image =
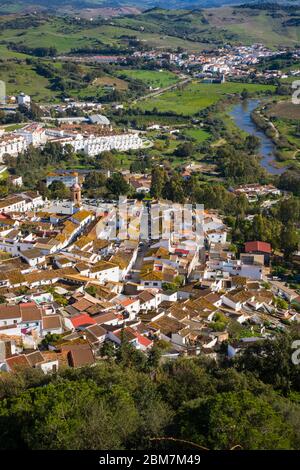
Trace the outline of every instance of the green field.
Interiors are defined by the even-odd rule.
[[[196,128],[192,128],[184,130],[183,134],[194,139],[197,143],[201,143],[208,139],[211,136],[210,133],[202,129]]]
[[[283,10],[279,14],[273,13],[271,9],[260,10],[232,7],[224,7],[211,9],[205,11],[205,18],[209,21],[210,25],[233,34],[241,41],[246,44],[252,44],[256,42],[261,42],[270,47],[279,47],[284,45],[291,46],[299,45],[300,39],[300,30],[299,26],[289,25],[288,21],[292,18],[300,17],[300,10],[297,15],[296,11],[289,13]]]
[[[274,91],[276,87],[269,85],[248,84],[240,83],[233,83],[227,82],[223,84],[205,84],[197,82],[193,82],[182,89],[167,92],[139,103],[135,106],[143,110],[151,110],[156,109],[160,112],[165,112],[172,111],[178,114],[188,115],[192,115],[216,103],[225,96],[241,93],[245,88],[250,93],[264,92],[269,90]]]
[[[134,70],[128,69],[120,71],[120,77],[130,78],[139,80],[146,84],[148,87],[152,87],[153,89],[158,88],[162,88],[167,87],[178,82],[178,76],[171,72],[167,71],[149,70],[144,70],[140,69]]]
[[[46,87],[50,85],[48,80],[44,77],[42,77],[36,73],[33,66],[28,65],[24,63],[8,63],[0,64],[0,79],[6,83],[7,95],[15,95],[22,91],[28,94],[36,101],[53,99],[54,95],[52,91]]]

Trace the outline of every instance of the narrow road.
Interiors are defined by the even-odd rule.
[[[148,243],[146,241],[145,243],[139,247],[139,248],[136,260],[130,271],[131,278],[130,280],[134,282],[139,282],[140,278],[140,274],[141,268],[143,264],[145,255],[146,253],[149,249]]]
[[[142,101],[146,99],[155,97],[168,91],[174,90],[175,89],[190,82],[192,79],[192,77],[187,77],[183,79],[176,83],[160,89],[156,91],[147,94],[135,99],[131,102],[131,104],[135,104],[140,101]]]

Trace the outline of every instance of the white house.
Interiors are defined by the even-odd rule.
[[[20,256],[32,267],[34,267],[40,264],[45,263],[46,259],[45,255],[43,254],[41,250],[36,248],[20,251]]]

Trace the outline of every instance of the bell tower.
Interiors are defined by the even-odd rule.
[[[80,206],[81,206],[81,186],[77,183],[71,187],[72,195],[72,201],[75,205]]]

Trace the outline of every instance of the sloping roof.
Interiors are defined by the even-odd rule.
[[[97,322],[87,314],[85,313],[83,313],[81,314],[70,319],[70,320],[75,328],[77,328],[81,326],[96,324]]]
[[[256,251],[260,252],[264,252],[270,254],[271,252],[271,246],[269,243],[260,241],[249,241],[251,242],[247,242],[244,244],[245,248],[245,252],[256,252]]]
[[[1,320],[12,319],[21,318],[21,314],[19,305],[6,305],[2,304],[4,305],[0,305],[0,318]]]
[[[147,302],[154,299],[155,298],[155,294],[151,293],[150,291],[144,290],[138,296],[139,300],[143,303]]]
[[[33,321],[38,321],[42,320],[41,309],[36,306],[37,305],[33,303],[29,303],[27,304],[22,304],[20,305],[22,321],[24,322]]]
[[[68,361],[70,366],[73,367],[80,367],[84,366],[91,365],[95,362],[94,356],[92,351],[90,347],[85,349],[71,349],[68,354]]]
[[[62,324],[60,315],[47,315],[42,318],[42,328],[45,329],[54,329],[61,328]]]
[[[86,329],[86,330],[92,334],[95,338],[96,339],[97,339],[106,335],[107,331],[101,326],[97,324],[94,325],[90,326]]]
[[[84,311],[88,308],[94,305],[93,303],[88,300],[84,298],[81,299],[73,304],[72,305],[73,308],[80,312]]]
[[[101,325],[112,321],[117,319],[116,313],[112,312],[107,312],[93,316],[93,318],[96,322],[96,323]]]
[[[27,354],[26,357],[30,365],[33,367],[37,364],[43,362],[44,362],[44,358],[41,352],[39,351],[34,351],[34,352]]]
[[[24,354],[20,355],[16,355],[6,359],[6,362],[10,369],[15,370],[19,368],[20,367],[30,367],[30,364],[27,358]]]

